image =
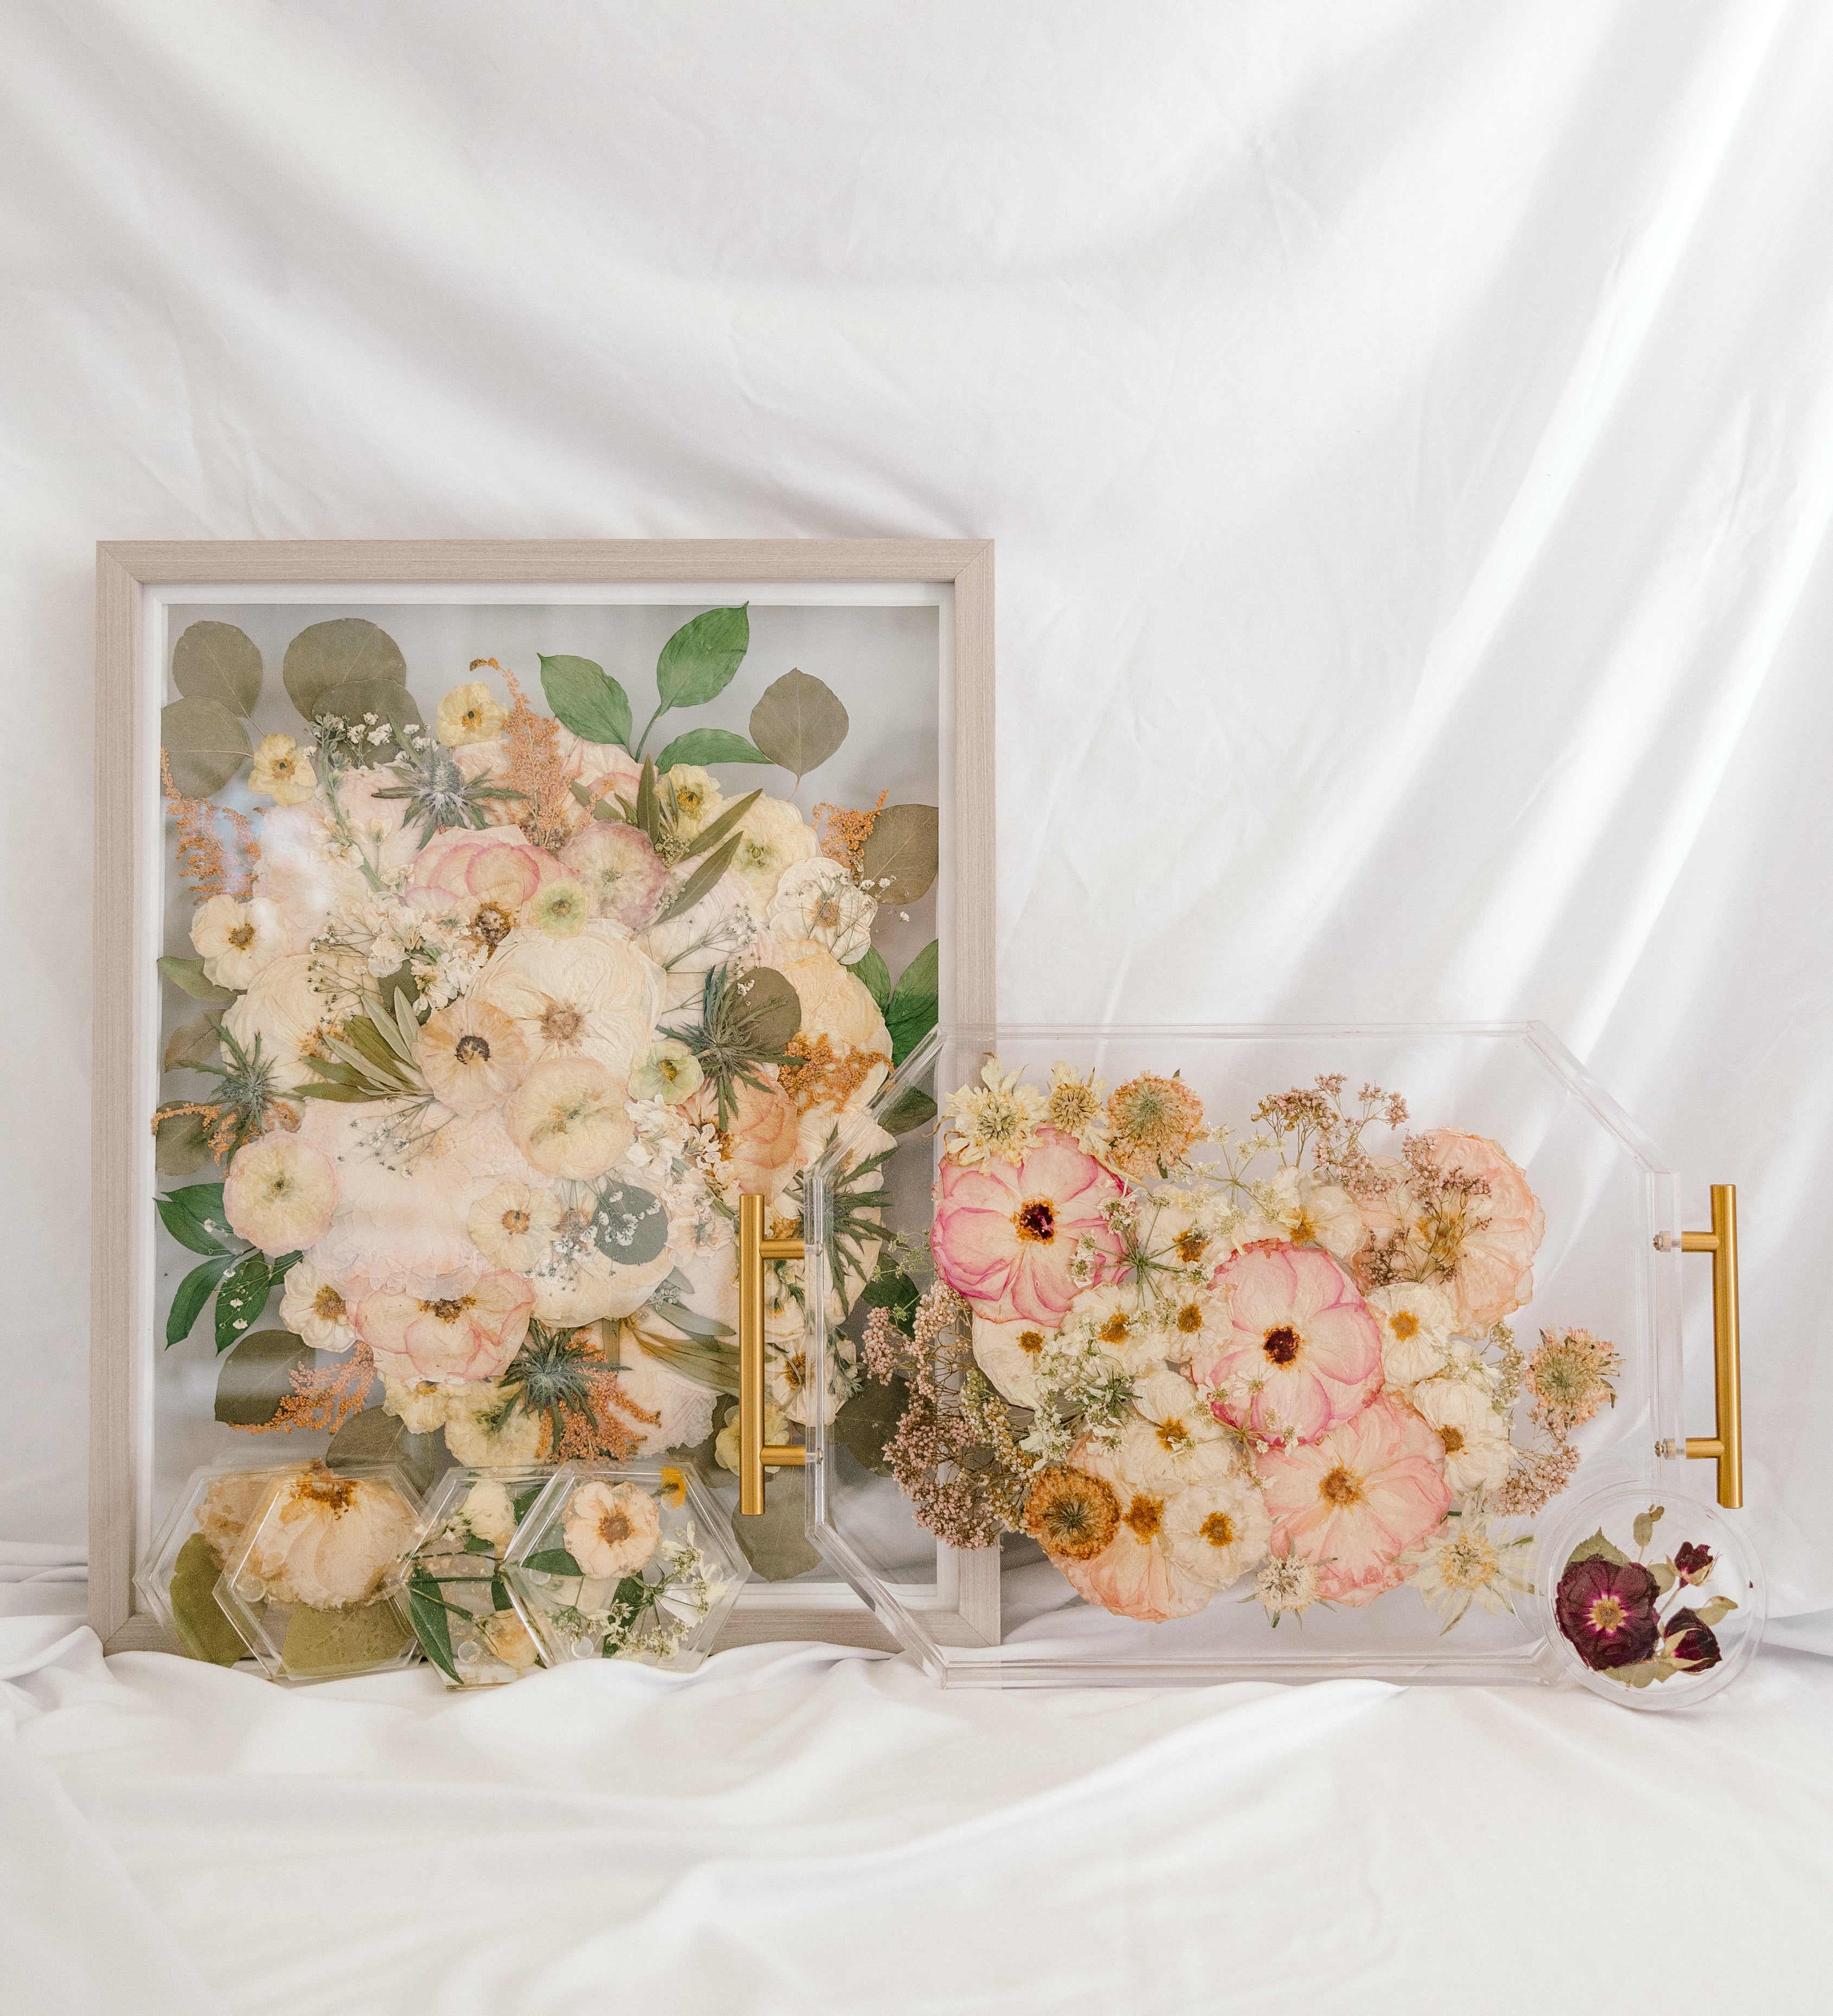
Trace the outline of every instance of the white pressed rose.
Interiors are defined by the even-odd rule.
[[[338,1354],[351,1348],[358,1339],[344,1296],[336,1283],[309,1259],[302,1259],[287,1271],[279,1313],[283,1326],[315,1350]]]
[[[677,815],[676,832],[690,837],[697,835],[723,810],[726,801],[717,783],[703,767],[690,764],[677,764],[663,774],[663,781],[672,793]]]
[[[766,913],[766,922],[779,938],[811,940],[823,947],[843,966],[852,966],[870,948],[872,927],[878,906],[874,898],[858,886],[840,862],[817,856],[797,863],[784,871]]]
[[[1445,1366],[1456,1319],[1456,1311],[1449,1297],[1436,1286],[1424,1283],[1397,1283],[1375,1290],[1366,1298],[1367,1305],[1381,1329],[1384,1381],[1389,1388],[1403,1388],[1439,1373]]]
[[[483,1628],[485,1641],[492,1654],[502,1663],[519,1672],[531,1669],[538,1662],[538,1649],[519,1616],[512,1610],[494,1612],[484,1622]]]
[[[1182,1487],[1223,1474],[1233,1464],[1233,1454],[1225,1431],[1190,1381],[1176,1373],[1160,1370],[1139,1381],[1133,1402],[1140,1419],[1129,1424],[1122,1435],[1122,1467],[1166,1486]]]
[[[1409,1403],[1438,1434],[1444,1446],[1446,1481],[1457,1495],[1496,1489],[1507,1478],[1513,1459],[1504,1419],[1496,1413],[1482,1388],[1455,1378],[1434,1378],[1414,1384],[1407,1395]]]
[[[1292,1167],[1279,1170],[1266,1184],[1273,1215],[1295,1244],[1316,1244],[1340,1260],[1347,1260],[1363,1242],[1366,1228],[1353,1198],[1341,1186],[1319,1182],[1309,1173]]]
[[[245,1051],[251,1053],[257,1038],[261,1041],[262,1060],[272,1067],[273,1084],[280,1092],[291,1090],[313,1078],[304,1060],[319,1049],[323,1028],[324,1001],[313,985],[314,959],[308,954],[291,954],[270,960],[254,974],[246,992],[227,1010],[223,1024]]]
[[[651,1357],[627,1335],[621,1345],[621,1363],[618,1375],[618,1384],[639,1407],[658,1417],[654,1424],[632,1424],[640,1435],[635,1453],[646,1457],[673,1448],[690,1448],[704,1441],[711,1431],[714,1409],[718,1397],[711,1388],[679,1374]]]
[[[1014,1405],[1034,1409],[1040,1403],[1035,1376],[1039,1359],[1057,1334],[1041,1324],[1020,1320],[996,1323],[977,1316],[973,1319],[972,1348],[976,1363],[1003,1398]]]
[[[583,1179],[601,1175],[610,1168],[635,1138],[625,1109],[624,1085],[603,1063],[589,1057],[555,1057],[536,1064],[507,1103],[503,1113],[510,1136],[531,1165],[546,1175]]]
[[[483,681],[472,681],[451,689],[440,702],[435,716],[434,731],[439,741],[451,749],[497,740],[508,716]]]
[[[811,1347],[799,1342],[792,1346],[766,1349],[767,1392],[791,1422],[805,1425],[812,1420],[818,1406],[823,1422],[831,1422],[850,1391],[848,1381],[833,1353],[830,1353],[823,1367]]]
[[[503,939],[485,970],[475,996],[513,1021],[533,1062],[581,1057],[597,1060],[621,1085],[650,1046],[661,993],[661,974],[652,961],[614,927],[589,923],[572,936],[556,938],[536,929],[517,929]]]
[[[445,1425],[451,1402],[456,1390],[441,1382],[405,1383],[387,1378],[384,1381],[384,1410],[399,1419],[411,1434],[431,1434]]]
[[[243,902],[225,895],[210,898],[195,912],[191,927],[192,943],[203,961],[206,977],[218,985],[239,991],[247,988],[257,974],[287,950],[286,928],[279,913],[272,902],[259,896]]]
[[[329,1227],[338,1198],[338,1175],[329,1159],[312,1144],[293,1134],[275,1131],[245,1146],[233,1157],[223,1187],[224,1210],[233,1230],[268,1255],[276,1255],[313,1247]]]
[[[654,1498],[636,1484],[594,1480],[576,1488],[567,1501],[564,1525],[565,1546],[588,1578],[619,1579],[639,1571],[652,1557],[660,1540],[660,1514]]]
[[[740,843],[733,862],[733,871],[742,882],[752,909],[761,917],[766,913],[787,869],[817,854],[818,840],[794,804],[765,795],[757,798],[740,823]]]
[[[561,1214],[558,1204],[549,1193],[524,1183],[510,1182],[500,1184],[470,1208],[466,1226],[474,1244],[495,1267],[525,1273],[540,1262],[558,1227]]]
[[[510,1413],[499,1382],[488,1381],[446,1388],[447,1409],[445,1426],[447,1447],[455,1462],[471,1468],[504,1468],[527,1465],[542,1460],[545,1424],[540,1416],[521,1410]]]
[[[248,1549],[233,1571],[235,1586],[246,1597],[321,1608],[342,1608],[363,1602],[376,1595],[416,1536],[416,1515],[398,1492],[385,1481],[340,1476],[317,1460],[299,1474],[276,1485],[255,1523]]]
[[[473,1485],[463,1503],[462,1516],[473,1534],[499,1548],[506,1546],[513,1534],[517,1523],[509,1491],[501,1481],[486,1478]]]

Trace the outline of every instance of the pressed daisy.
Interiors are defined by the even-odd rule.
[[[975,1360],[1003,1398],[1015,1405],[1034,1409],[1039,1405],[1038,1373],[1043,1355],[1054,1341],[1057,1331],[1040,1323],[1021,1319],[1007,1323],[994,1322],[977,1316],[973,1319],[973,1350]]]
[[[1137,1287],[1110,1284],[1084,1290],[1074,1300],[1064,1319],[1064,1327],[1091,1340],[1103,1352],[1132,1371],[1145,1371],[1164,1363],[1165,1341],[1156,1327],[1151,1307]]]
[[[1340,1260],[1348,1260],[1366,1237],[1366,1227],[1353,1197],[1340,1186],[1322,1182],[1295,1166],[1278,1170],[1264,1186],[1264,1202],[1270,1215],[1295,1244],[1321,1245]]]
[[[1114,1491],[1119,1514],[1112,1539],[1106,1549],[1092,1558],[1060,1562],[1066,1577],[1086,1599],[1122,1616],[1151,1623],[1194,1614],[1208,1604],[1217,1585],[1188,1569],[1179,1558],[1179,1548],[1207,1511],[1237,1505],[1239,1492],[1224,1468],[1226,1456],[1218,1457],[1219,1474],[1184,1490],[1163,1484],[1133,1467],[1138,1445],[1123,1439],[1118,1451],[1089,1450],[1080,1459],[1090,1471]],[[1173,1517],[1177,1501],[1194,1492],[1204,1508],[1187,1521]]]
[[[1456,1312],[1448,1294],[1429,1282],[1403,1282],[1376,1289],[1366,1298],[1366,1305],[1380,1330],[1384,1381],[1390,1388],[1405,1388],[1443,1370],[1456,1322]]]
[[[1039,1471],[1025,1498],[1023,1525],[1056,1560],[1081,1561],[1093,1559],[1109,1546],[1118,1530],[1121,1510],[1116,1493],[1107,1482],[1079,1468],[1060,1464]]]
[[[1179,1489],[1225,1472],[1233,1465],[1233,1450],[1226,1433],[1190,1381],[1177,1373],[1163,1370],[1138,1381],[1132,1402],[1140,1418],[1129,1425],[1122,1437],[1122,1463],[1130,1472]]]
[[[1106,1087],[1092,1071],[1085,1076],[1079,1075],[1069,1065],[1061,1062],[1053,1065],[1050,1086],[1044,1099],[1043,1116],[1046,1123],[1078,1144],[1086,1153],[1099,1156],[1105,1151],[1111,1130],[1104,1102]]]
[[[476,998],[466,998],[433,1013],[423,1028],[417,1062],[429,1087],[442,1103],[459,1114],[477,1113],[501,1103],[523,1079],[530,1063],[529,1051],[514,1023],[506,1016]]]
[[[495,740],[501,734],[507,717],[506,710],[495,700],[485,682],[471,681],[451,689],[439,704],[435,716],[434,732],[439,741],[450,749]]]
[[[1176,1285],[1161,1298],[1159,1312],[1161,1342],[1167,1360],[1184,1364],[1219,1346],[1229,1318],[1224,1299],[1207,1289]]]
[[[1493,1533],[1479,1510],[1448,1520],[1422,1546],[1403,1557],[1403,1564],[1413,1566],[1412,1584],[1425,1601],[1437,1607],[1449,1630],[1460,1620],[1473,1600],[1493,1614],[1509,1611],[1513,1593],[1530,1591],[1531,1535],[1507,1540]]]
[[[1233,1471],[1217,1470],[1179,1492],[1169,1503],[1164,1526],[1172,1558],[1179,1569],[1208,1588],[1221,1590],[1235,1582],[1266,1553],[1271,1523],[1260,1493],[1251,1480]]]
[[[576,936],[593,913],[592,897],[581,883],[573,880],[557,880],[546,884],[530,905],[530,925],[552,938],[564,938]]]
[[[628,1576],[640,1571],[654,1554],[660,1539],[660,1514],[654,1499],[637,1484],[594,1480],[577,1488],[568,1499],[564,1521],[565,1547],[587,1576],[609,1579]]]
[[[547,1191],[513,1181],[502,1183],[470,1207],[465,1223],[471,1240],[494,1266],[517,1273],[528,1273],[541,1262],[559,1226],[561,1214],[558,1204]]]
[[[1593,1418],[1608,1405],[1614,1407],[1615,1395],[1611,1380],[1621,1371],[1621,1359],[1614,1345],[1581,1328],[1542,1331],[1542,1342],[1529,1359],[1524,1380],[1536,1410],[1556,1432],[1565,1433]]]
[[[657,1099],[670,1106],[679,1104],[697,1091],[704,1081],[701,1065],[690,1046],[675,1039],[665,1039],[655,1044],[632,1073],[629,1085],[630,1096],[637,1099]]]
[[[1123,1173],[1141,1179],[1165,1175],[1183,1161],[1202,1132],[1203,1110],[1201,1100],[1180,1078],[1142,1074],[1118,1088],[1107,1102],[1112,1137],[1107,1158]]]
[[[965,1167],[985,1166],[996,1159],[1021,1162],[1034,1143],[1046,1102],[1036,1089],[1021,1084],[1021,1072],[1002,1073],[997,1059],[989,1058],[981,1070],[980,1085],[968,1085],[950,1096],[944,1111],[945,1154]]]

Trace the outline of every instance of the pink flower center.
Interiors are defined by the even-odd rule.
[[[1289,1366],[1299,1355],[1301,1341],[1298,1334],[1290,1326],[1282,1325],[1269,1330],[1265,1334],[1263,1350],[1269,1360],[1280,1366]]]
[[[1014,1215],[1013,1223],[1021,1240],[1045,1244],[1052,1243],[1055,1235],[1055,1215],[1053,1204],[1048,1198],[1027,1201]]]

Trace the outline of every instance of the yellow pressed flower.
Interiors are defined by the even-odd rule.
[[[317,786],[309,755],[299,749],[293,738],[281,733],[265,736],[256,747],[250,779],[251,791],[272,797],[280,806],[293,805],[311,797]]]
[[[507,718],[505,709],[495,700],[484,682],[473,681],[453,688],[444,697],[437,709],[434,727],[438,740],[448,747],[455,748],[498,739]]]
[[[661,1496],[663,1502],[670,1507],[679,1507],[684,1501],[686,1492],[686,1481],[682,1472],[674,1466],[664,1466],[661,1473]]]

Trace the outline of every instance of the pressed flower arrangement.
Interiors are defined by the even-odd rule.
[[[423,718],[401,650],[377,625],[350,617],[308,625],[286,647],[281,676],[301,720],[293,733],[250,733],[265,675],[260,651],[234,625],[193,623],[173,648],[177,699],[162,714],[162,776],[178,876],[192,898],[188,941],[159,963],[197,1011],[169,1029],[163,1053],[172,1090],[153,1115],[164,1227],[195,1259],[171,1301],[165,1345],[190,1349],[200,1328],[218,1355],[216,1418],[253,1436],[326,1435],[331,1474],[366,1459],[511,1469],[669,1456],[715,1486],[723,1475],[720,1399],[736,1391],[735,1198],[763,1191],[779,1234],[798,1224],[805,1172],[936,1021],[939,967],[933,941],[895,977],[873,941],[883,920],[924,895],[937,872],[938,814],[927,805],[816,805],[723,784],[747,767],[802,783],[848,735],[846,707],[823,680],[790,668],[770,683],[744,724],[657,734],[669,715],[716,704],[750,649],[748,611],[714,608],[671,635],[654,668],[658,704],[640,733],[620,680],[583,657],[545,656],[529,673],[478,660]],[[852,1371],[811,1381],[801,1338],[809,1285],[800,1262],[771,1267],[767,1366],[773,1415],[789,1436],[854,1390]],[[837,1319],[852,1308],[870,1272],[888,1129],[860,1144],[851,1168],[852,1259],[819,1285]],[[481,1664],[499,1659],[492,1611],[479,1622]],[[425,1644],[438,1607],[409,1605]],[[915,1127],[933,1111],[918,1101],[890,1118]]]

